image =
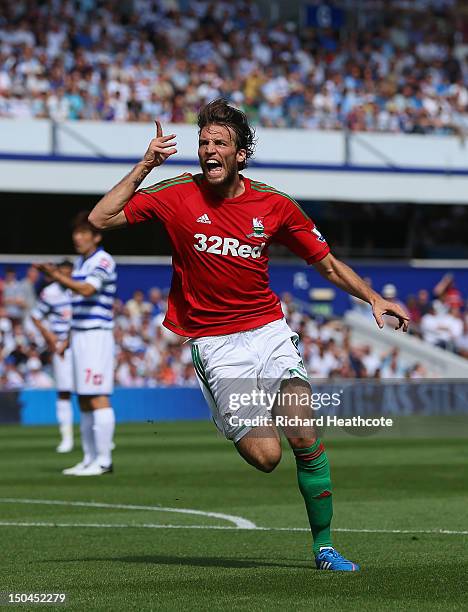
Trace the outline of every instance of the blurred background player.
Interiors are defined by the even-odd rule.
[[[67,453],[73,450],[73,412],[71,402],[71,393],[73,389],[73,374],[71,350],[68,346],[68,336],[70,331],[71,313],[71,291],[56,281],[48,284],[42,291],[31,314],[31,319],[41,333],[52,356],[52,365],[54,378],[57,390],[56,413],[61,437],[61,441],[56,450],[60,453]],[[72,262],[65,260],[58,264],[57,270],[70,279],[73,267]]]
[[[113,438],[115,426],[115,416],[109,400],[113,390],[114,354],[113,321],[113,308],[117,278],[115,262],[111,255],[100,247],[102,235],[88,220],[88,211],[81,211],[74,220],[72,237],[75,249],[79,256],[75,262],[71,278],[64,274],[56,267],[49,264],[42,265],[41,269],[64,287],[72,290],[72,316],[69,340],[72,352],[76,391],[78,395],[81,414],[81,439],[84,455],[83,460],[76,465],[63,471],[64,475],[89,476],[106,474],[113,471],[112,458]]]

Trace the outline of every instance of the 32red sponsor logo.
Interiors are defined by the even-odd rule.
[[[196,242],[193,246],[197,251],[218,255],[248,258],[259,258],[261,255],[266,243],[262,241],[261,245],[255,246],[247,244],[241,244],[240,241],[234,238],[224,238],[215,235],[209,237],[204,234],[199,233],[194,235]]]

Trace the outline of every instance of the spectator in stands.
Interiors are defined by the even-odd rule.
[[[0,307],[0,333],[3,340],[10,336],[11,336],[13,327],[11,318],[8,315],[8,310],[4,307]]]
[[[178,385],[186,387],[198,387],[198,383],[194,371],[192,364],[185,364],[178,378],[177,383]]]
[[[123,301],[117,298],[114,302],[114,319],[115,329],[119,331],[126,329],[130,324],[131,319],[129,309],[124,305]]]
[[[36,287],[40,274],[38,270],[35,266],[30,266],[27,270],[26,275],[23,279],[19,281],[19,286],[21,295],[25,305],[25,314],[29,314],[29,313],[33,308],[36,302],[37,296]]]
[[[149,291],[148,297],[151,307],[150,314],[151,318],[155,317],[166,311],[166,304],[163,298],[161,290],[157,287],[152,287]]]
[[[431,344],[436,345],[439,339],[437,331],[438,327],[438,321],[436,313],[434,308],[432,304],[429,310],[421,319],[420,324],[420,328],[423,340]]]
[[[22,321],[26,310],[26,301],[23,289],[17,278],[16,271],[14,268],[7,268],[5,274],[3,298],[5,308],[8,318],[15,322]]]
[[[320,341],[317,342],[318,350],[313,352],[308,363],[308,371],[311,378],[315,378],[324,379],[328,378],[331,372],[337,369],[339,363],[331,351],[329,351],[327,345]]]
[[[454,352],[457,339],[463,334],[464,323],[458,306],[451,306],[447,312],[443,312],[438,315],[439,323],[439,332],[442,336],[442,341],[439,342],[439,346]]]
[[[123,349],[131,353],[135,353],[146,350],[146,348],[144,340],[141,336],[139,329],[139,324],[135,322],[142,320],[135,317],[133,317],[130,319],[136,323],[131,323],[129,327],[124,331],[121,342]]]
[[[406,302],[406,308],[409,314],[412,326],[417,326],[419,329],[419,324],[422,316],[421,312],[418,306],[417,298],[413,295],[408,295]]]
[[[420,289],[415,296],[409,295],[406,301],[406,307],[410,315],[412,326],[411,332],[414,334],[420,334],[420,325],[422,317],[430,311],[431,307],[430,294],[426,289]]]
[[[18,390],[25,386],[25,382],[23,378],[13,363],[9,362],[5,362],[4,371],[0,378],[0,389],[7,391]]]
[[[144,387],[146,382],[144,377],[140,375],[137,369],[136,363],[132,360],[132,356],[130,352],[124,352],[121,357],[121,361],[116,370],[116,383],[121,386],[126,387]]]
[[[430,311],[421,318],[421,330],[423,338],[426,342],[445,349],[454,350],[456,341],[462,334],[464,325],[461,317],[458,308],[452,308],[447,312],[442,311],[437,312],[433,306]]]
[[[416,307],[420,314],[420,318],[429,312],[431,308],[430,296],[429,292],[425,289],[420,289],[417,293],[416,303]]]
[[[135,321],[141,321],[144,315],[152,310],[152,304],[144,300],[144,292],[140,289],[135,290],[131,299],[127,301],[126,306],[131,319]]]
[[[16,366],[21,370],[26,363],[29,357],[29,340],[25,334],[22,326],[19,322],[14,322],[12,332],[12,349],[8,356]]]
[[[381,362],[375,353],[372,349],[370,345],[366,345],[362,347],[362,355],[361,360],[365,368],[367,378],[368,377],[374,377],[376,371],[380,369],[381,365]]]
[[[402,365],[399,360],[399,348],[393,348],[388,354],[383,357],[380,369],[380,378],[385,379],[397,379],[405,377],[405,371]]]
[[[176,372],[174,370],[167,362],[163,362],[157,369],[155,375],[155,379],[159,385],[164,386],[172,386],[176,384],[177,380]]]
[[[415,364],[407,370],[407,377],[411,379],[421,379],[428,378],[428,374],[427,370],[422,364],[418,363]]]
[[[363,355],[362,350],[355,348],[351,348],[349,352],[349,365],[353,373],[353,377],[357,378],[361,378],[365,377],[366,373],[366,369],[364,364],[362,360]]]
[[[366,2],[351,37],[332,27],[301,28],[293,23],[268,24],[253,1],[240,0],[234,4],[222,1],[174,0],[159,1],[143,0],[121,4],[90,0],[74,4],[52,1],[37,3],[4,0],[0,20],[0,117],[50,117],[57,121],[87,119],[113,121],[148,121],[157,115],[162,122],[194,122],[196,108],[221,95],[246,110],[251,120],[265,126],[313,129],[341,129],[438,134],[452,133],[462,135],[467,131],[468,63],[464,49],[467,42],[466,16],[446,0],[435,1],[436,13],[428,11],[429,2]],[[356,25],[351,10],[344,13],[347,27]],[[347,7],[347,3],[336,1],[337,7]]]
[[[463,305],[463,299],[460,290],[455,285],[453,273],[446,273],[433,289],[433,292],[435,299],[434,305],[437,312],[446,312],[453,308],[460,310]]]
[[[42,364],[38,355],[37,354],[33,354],[26,363],[26,367],[27,373],[25,382],[27,387],[31,388],[42,389],[51,388],[54,386],[54,382],[51,376],[47,372],[42,369]]]

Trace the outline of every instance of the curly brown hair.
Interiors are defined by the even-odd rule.
[[[245,149],[246,153],[246,160],[238,164],[239,171],[247,167],[247,160],[253,156],[255,150],[256,140],[255,131],[249,124],[246,114],[240,110],[229,105],[225,99],[219,98],[209,103],[202,108],[198,115],[198,121],[199,133],[206,126],[214,124],[223,126],[232,129],[236,137],[237,150]]]

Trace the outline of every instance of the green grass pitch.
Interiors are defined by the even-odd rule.
[[[210,423],[198,422],[126,424],[117,428],[114,475],[83,478],[61,476],[60,470],[80,460],[79,451],[61,457],[54,452],[57,436],[56,428],[3,426],[0,431],[0,591],[68,593],[68,610],[322,610],[468,610],[468,532],[467,439],[458,425],[459,436],[442,436],[439,424],[426,435],[325,436],[334,481],[335,543],[339,551],[362,565],[362,573],[336,573],[314,570],[305,510],[296,485],[294,460],[286,449],[280,466],[271,474],[261,474],[243,462],[229,443],[220,438]],[[268,529],[241,529],[231,520],[206,513],[233,515]],[[42,504],[24,500],[52,500],[63,504]],[[175,512],[171,509],[200,510],[201,514]],[[43,607],[23,605],[18,608],[36,610]],[[95,503],[99,505],[74,505],[67,502]]]

